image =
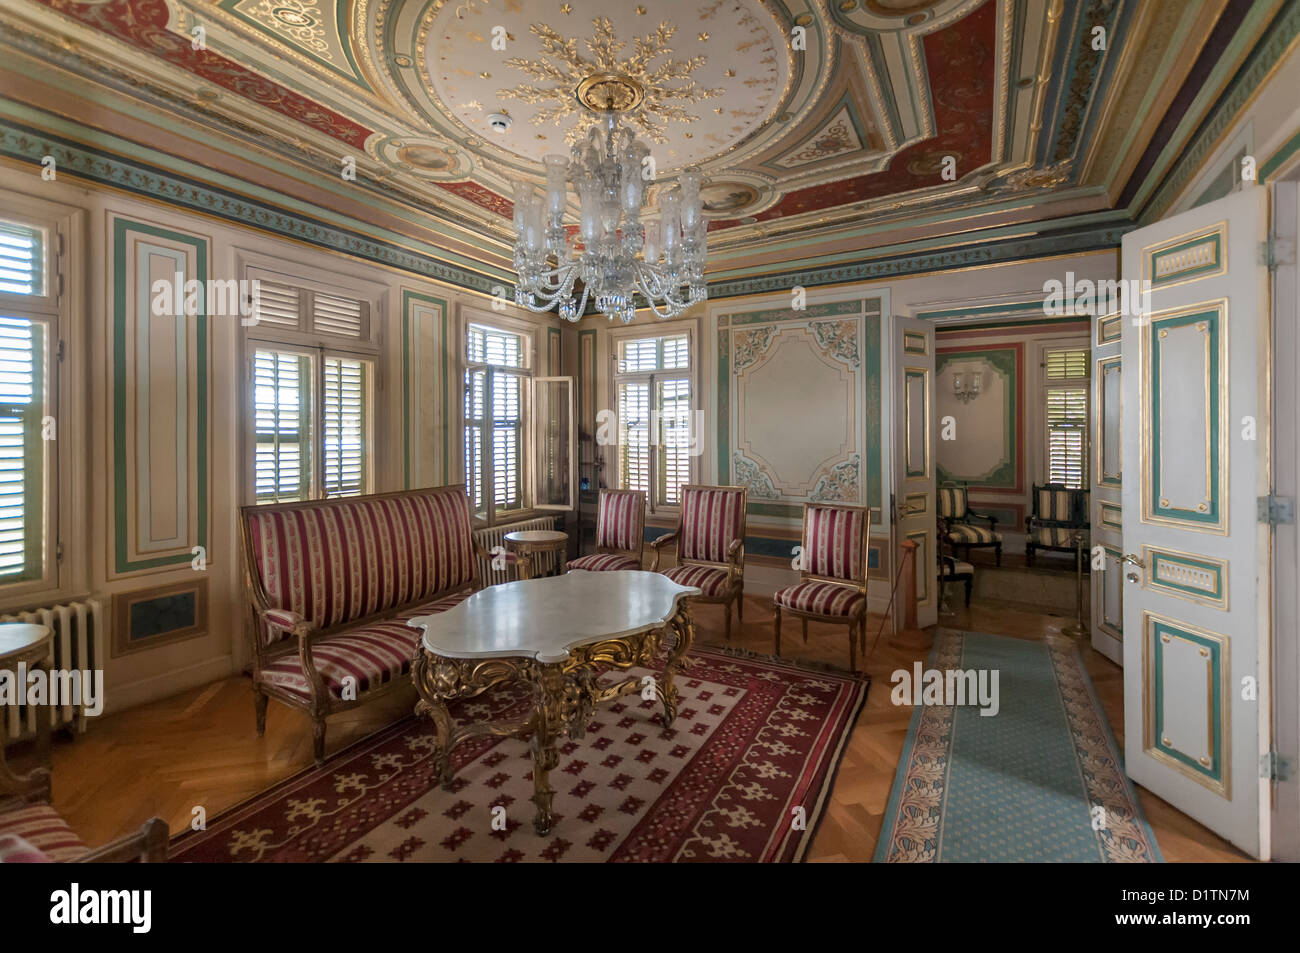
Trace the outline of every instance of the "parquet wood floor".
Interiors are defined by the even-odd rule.
[[[54,775],[54,804],[89,844],[101,844],[155,816],[163,817],[175,833],[190,824],[197,806],[210,818],[312,764],[310,725],[304,715],[271,702],[266,737],[257,738],[248,679],[235,677],[92,722],[89,732],[73,741],[55,740],[51,753]],[[890,704],[890,673],[925,656],[889,646],[887,630],[871,648],[880,620],[873,617],[868,624],[868,670],[873,682],[834,783],[831,798],[808,857],[815,862],[864,862],[873,855],[912,710]],[[1166,860],[1172,861],[1248,861],[1248,857],[1144,789],[1138,793]],[[942,625],[1033,639],[1059,631],[1069,620],[1019,607],[979,603],[941,618]],[[415,699],[411,688],[329,721],[328,752],[333,752],[409,712]],[[803,645],[798,625],[786,622],[783,644],[786,656],[848,666],[846,629],[810,623],[808,645]],[[1085,653],[1087,667],[1116,737],[1122,741],[1122,670],[1089,648]],[[772,652],[772,616],[769,597],[746,596],[745,623],[733,627],[733,645],[759,653]],[[696,611],[699,642],[722,642],[721,608],[702,606]]]

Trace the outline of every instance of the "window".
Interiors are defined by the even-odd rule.
[[[615,378],[618,430],[618,479],[620,488],[646,491],[650,510],[678,505],[681,485],[691,483],[692,438],[690,336],[684,333],[654,337],[621,339],[617,344]]]
[[[531,383],[531,373],[528,366],[529,338],[523,334],[482,324],[470,323],[466,331],[465,434],[466,482],[474,513],[491,523],[497,523],[501,515],[526,509],[525,434],[525,394]]]
[[[54,529],[56,470],[53,457],[56,438],[51,377],[51,344],[57,340],[58,301],[48,287],[56,282],[48,272],[51,229],[20,222],[0,222],[0,585],[52,580],[58,557]]]
[[[1087,488],[1086,451],[1089,413],[1088,406],[1088,379],[1090,363],[1090,350],[1084,349],[1048,349],[1044,355],[1047,473],[1047,482],[1063,484],[1072,489]]]
[[[251,438],[254,502],[279,504],[323,497],[352,496],[372,492],[373,482],[371,465],[375,379],[375,350],[369,342],[369,303],[317,289],[262,279],[250,269],[259,282],[250,340],[252,388]]]

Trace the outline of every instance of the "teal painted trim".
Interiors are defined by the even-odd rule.
[[[883,485],[882,460],[882,358],[884,325],[881,315],[881,299],[871,299],[874,303],[874,314],[869,307],[863,322],[865,391],[866,439],[865,455],[866,471],[863,476],[866,491],[865,500],[868,507],[879,508],[882,504]]]
[[[320,219],[289,210],[141,162],[84,145],[0,117],[0,154],[39,167],[44,154],[54,155],[60,175],[95,183],[179,208],[382,265],[458,287],[490,294],[504,280],[481,274],[439,258],[413,251],[386,240],[366,235],[358,230],[331,225]]]
[[[1153,289],[1165,284],[1183,281],[1193,277],[1222,269],[1222,230],[1217,230],[1207,236],[1203,235],[1167,248],[1160,249],[1149,254],[1148,273],[1154,276],[1160,259],[1191,247],[1202,244],[1209,238],[1215,248],[1213,258],[1209,263],[1194,268],[1172,273],[1163,277],[1157,277],[1150,280]]]
[[[720,276],[709,282],[708,293],[711,300],[788,291],[796,284],[807,288],[828,285],[864,282],[986,265],[1118,248],[1124,234],[1136,226],[1132,223],[1108,224],[1065,232],[1002,240],[990,240],[932,252],[921,250],[826,266],[810,265],[806,268],[774,274],[728,279]],[[1033,226],[1041,231],[1043,222]]]
[[[1153,622],[1151,633],[1154,675],[1155,707],[1155,730],[1152,742],[1155,749],[1192,770],[1220,784],[1224,781],[1223,739],[1222,644],[1218,641],[1158,620]],[[1211,669],[1212,737],[1214,755],[1208,768],[1173,747],[1164,745],[1163,652],[1162,634],[1192,642],[1208,651]]]
[[[114,219],[113,257],[114,291],[113,314],[113,413],[114,457],[113,461],[115,536],[114,544],[115,572],[120,573],[190,563],[193,557],[189,552],[135,561],[128,559],[126,530],[127,494],[126,420],[127,416],[126,348],[126,289],[125,256],[127,231],[135,231],[194,247],[196,254],[195,278],[205,289],[207,278],[207,240],[119,217]],[[205,297],[196,319],[196,387],[198,398],[195,421],[197,446],[196,496],[198,513],[196,531],[198,545],[206,547],[208,536],[208,318]]]
[[[403,389],[403,407],[404,487],[411,490],[411,469],[410,436],[412,396],[410,389],[410,329],[411,301],[421,301],[438,307],[442,325],[440,341],[443,373],[438,388],[439,397],[445,402],[448,383],[447,372],[447,357],[448,345],[446,334],[448,305],[446,299],[404,289],[402,293]],[[449,482],[448,434],[446,409],[444,405],[440,415],[444,422],[442,465],[444,486]]]
[[[1299,130],[1272,154],[1258,170],[1258,177],[1261,182],[1267,182],[1271,180],[1274,174],[1300,150],[1300,130]]]
[[[777,308],[729,314],[733,326],[758,323],[773,323],[781,321],[805,321],[815,318],[849,315],[858,315],[861,311],[861,304],[855,300],[817,304],[798,310],[791,308]]]
[[[1219,365],[1220,349],[1220,336],[1223,332],[1220,322],[1221,311],[1213,309],[1152,321],[1150,326],[1152,345],[1150,349],[1149,365],[1153,391],[1154,407],[1150,422],[1150,447],[1152,474],[1149,503],[1151,513],[1158,517],[1185,523],[1218,525],[1221,521],[1223,502],[1220,498],[1220,474],[1223,463],[1220,456],[1220,401],[1216,398],[1222,387],[1222,370]],[[1161,351],[1158,334],[1160,330],[1189,325],[1205,320],[1210,337],[1208,379],[1205,384],[1212,396],[1209,402],[1209,439],[1211,497],[1205,512],[1161,506],[1162,484],[1160,462],[1162,458],[1162,436],[1160,406],[1163,396],[1160,391]]]
[[[937,333],[959,334],[964,332],[988,330],[1020,328],[1031,328],[1049,326],[1070,326],[1077,325],[1086,330],[1089,326],[1088,316],[1076,317],[1044,318],[1040,320],[978,322],[955,324],[951,326],[935,328]]]
[[[1150,573],[1148,585],[1154,588],[1169,589],[1199,599],[1221,602],[1224,600],[1224,566],[1220,563],[1187,557],[1152,549]],[[1215,587],[1212,592],[1158,578],[1157,567],[1163,562],[1199,569],[1212,574],[1215,580]]]
[[[1043,298],[1030,301],[1014,302],[978,307],[963,307],[931,311],[918,312],[915,317],[922,320],[943,320],[956,317],[972,317],[1015,313],[1036,310],[1042,312],[1046,296]]]
[[[1151,179],[1158,175],[1154,168],[1135,195],[1150,194],[1145,200],[1138,198],[1137,218],[1142,226],[1160,218],[1200,168],[1210,152],[1240,117],[1247,104],[1272,70],[1290,50],[1294,41],[1300,34],[1300,0],[1290,0],[1268,25],[1243,65],[1190,138],[1167,172],[1151,193]],[[1260,181],[1266,180],[1267,174],[1257,169]]]
[[[731,462],[729,448],[730,412],[730,371],[731,365],[730,342],[731,329],[727,325],[718,328],[717,352],[718,356],[716,398],[717,402],[718,478],[721,484],[730,485],[732,478]]]

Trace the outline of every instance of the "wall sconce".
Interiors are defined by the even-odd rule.
[[[981,392],[982,372],[972,371],[965,374],[959,373],[953,373],[953,380],[954,396],[963,403],[967,403],[979,396]]]

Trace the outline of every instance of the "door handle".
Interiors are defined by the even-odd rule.
[[[1145,564],[1143,560],[1137,556],[1132,554],[1125,554],[1120,561],[1121,566],[1125,564],[1130,564],[1140,569],[1145,570]],[[1126,573],[1126,579],[1130,582],[1141,582],[1139,574],[1133,570]]]

